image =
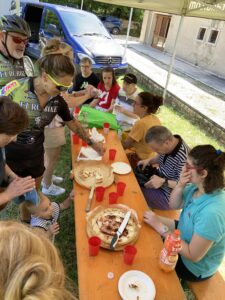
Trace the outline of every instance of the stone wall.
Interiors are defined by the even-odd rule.
[[[212,137],[217,139],[221,145],[225,145],[225,136],[224,129],[206,116],[202,114],[198,111],[184,102],[173,94],[167,91],[167,96],[165,102],[165,106],[172,107],[175,111],[179,112],[193,124],[198,126],[204,131]],[[130,65],[129,66],[128,71],[135,74],[138,79],[138,83],[146,87],[154,93],[158,95],[163,95],[163,87],[158,84],[146,76]]]

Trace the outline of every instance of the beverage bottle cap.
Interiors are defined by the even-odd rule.
[[[180,236],[180,231],[181,230],[177,229],[175,231],[174,229],[174,233],[176,236]]]

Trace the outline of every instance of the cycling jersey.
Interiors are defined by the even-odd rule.
[[[17,169],[16,166],[17,162],[26,161],[26,166],[32,167],[38,161],[43,165],[43,158],[44,150],[43,146],[44,138],[44,127],[50,123],[57,114],[61,117],[64,122],[67,122],[72,120],[68,106],[64,99],[59,95],[55,97],[50,97],[43,110],[40,106],[39,101],[34,91],[33,78],[27,78],[13,81],[4,86],[0,92],[1,96],[9,96],[22,107],[27,111],[30,122],[28,128],[18,135],[16,143],[15,141],[6,146],[6,156],[7,162],[12,169]]]
[[[25,57],[21,59],[12,61],[13,60],[10,60],[1,53],[0,54],[0,87],[2,87],[11,81],[15,79],[19,79],[23,78],[27,76],[33,76],[33,65],[31,60],[27,57]]]

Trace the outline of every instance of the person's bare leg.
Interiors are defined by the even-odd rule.
[[[30,213],[25,205],[25,202],[22,202],[19,206],[20,213],[20,217],[21,221],[26,222],[30,222],[31,215],[30,214]],[[36,190],[39,191],[40,189],[42,178],[42,176],[41,176],[37,178],[35,178],[35,180]]]
[[[49,187],[52,183],[52,177],[54,170],[55,167],[59,159],[61,151],[61,146],[53,148],[45,148],[45,154],[44,158],[45,170],[43,177],[43,182],[46,187]]]
[[[145,212],[143,218],[144,222],[151,226],[154,229],[161,235],[164,237],[169,233],[175,230],[175,221],[172,219],[167,218],[156,215],[153,211],[150,210]]]
[[[73,202],[75,195],[75,194],[74,190],[72,190],[67,198],[61,203],[60,204],[60,210],[64,210],[69,208],[71,204],[71,202]]]

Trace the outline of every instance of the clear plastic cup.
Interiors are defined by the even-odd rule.
[[[109,133],[110,125],[109,123],[104,123],[103,126],[103,130],[104,134],[108,134]]]
[[[89,256],[96,256],[98,255],[101,242],[101,239],[100,238],[96,236],[93,236],[88,239],[89,249]]]

